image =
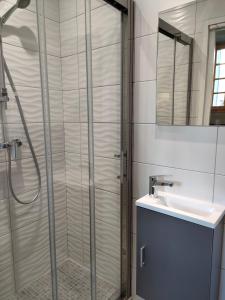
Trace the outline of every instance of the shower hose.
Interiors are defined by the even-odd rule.
[[[26,123],[26,122],[23,111],[18,94],[11,75],[9,69],[5,60],[4,61],[4,68],[11,87],[15,97],[16,102],[19,112],[23,126],[24,130],[27,140],[32,156],[36,170],[37,175],[38,179],[38,188],[37,192],[31,201],[25,202],[18,198],[14,190],[12,182],[12,171],[11,150],[11,146],[10,144],[8,148],[7,146],[8,160],[8,174],[9,188],[12,195],[15,200],[19,203],[25,205],[30,204],[36,201],[38,198],[40,194],[41,190],[41,175],[39,166],[38,162],[32,143]]]

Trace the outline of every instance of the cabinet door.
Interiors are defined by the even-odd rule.
[[[212,250],[213,232],[211,229],[148,210],[142,208],[138,208],[137,215],[137,294],[146,300],[210,300],[210,283]]]

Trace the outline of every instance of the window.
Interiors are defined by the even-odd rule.
[[[215,64],[214,77],[213,98],[213,110],[218,111],[225,111],[225,43],[217,45],[216,52]]]

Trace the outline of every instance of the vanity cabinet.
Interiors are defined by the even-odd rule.
[[[220,278],[221,256],[223,229],[223,220],[214,228],[207,227],[147,209],[141,207],[137,207],[137,295],[146,300],[218,300],[218,295]]]

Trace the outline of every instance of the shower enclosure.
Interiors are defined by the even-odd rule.
[[[131,127],[132,105],[132,33],[133,5],[131,0],[1,0],[0,5],[1,26],[0,31],[0,85],[1,90],[0,101],[0,214],[0,300],[19,300],[128,299],[131,292],[131,212],[132,208],[131,181]]]

